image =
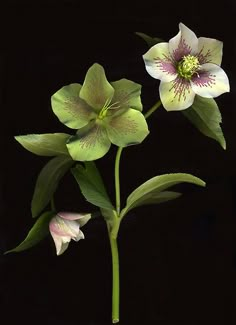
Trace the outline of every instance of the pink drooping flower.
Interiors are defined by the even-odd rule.
[[[184,110],[192,105],[196,94],[203,97],[208,98],[216,97],[226,92],[229,92],[229,81],[227,76],[221,67],[223,43],[215,39],[200,37],[198,39],[194,32],[192,31],[181,22],[179,25],[180,32],[167,43],[163,42],[159,43],[150,48],[148,52],[143,55],[145,66],[147,71],[152,77],[161,81],[159,89],[161,101],[164,107],[167,111],[178,110]]]
[[[84,235],[80,228],[81,227],[88,222],[91,217],[91,214],[83,214],[67,212],[59,212],[56,216],[52,218],[49,224],[49,229],[53,239],[56,247],[56,251],[57,255],[61,255],[68,247],[69,243],[72,239],[75,241],[79,241],[80,239],[84,239]]]

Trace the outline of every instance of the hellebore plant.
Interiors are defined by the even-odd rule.
[[[108,82],[105,72],[102,66],[97,63],[93,64],[88,70],[82,85],[76,83],[64,86],[51,96],[52,110],[61,122],[74,131],[73,134],[55,133],[21,135],[14,137],[24,148],[37,155],[52,157],[39,173],[36,183],[31,204],[32,217],[37,219],[24,241],[15,248],[7,252],[19,252],[35,245],[50,233],[54,241],[57,255],[64,253],[71,240],[77,241],[86,238],[80,228],[95,217],[102,216],[107,225],[112,257],[113,280],[112,293],[112,323],[119,323],[119,258],[117,240],[120,224],[129,211],[140,206],[150,204],[156,204],[178,198],[182,194],[168,189],[179,183],[186,182],[205,187],[205,182],[199,178],[187,173],[173,173],[156,176],[148,180],[132,191],[127,198],[125,206],[121,207],[120,196],[120,179],[119,170],[121,154],[125,147],[142,143],[149,133],[147,120],[162,104],[167,111],[181,111],[203,134],[216,140],[225,150],[226,146],[224,136],[220,126],[221,120],[221,115],[214,98],[229,90],[229,82],[226,74],[220,66],[222,58],[223,43],[217,40],[202,37],[198,39],[194,33],[182,23],[179,24],[180,32],[167,43],[142,33],[136,33],[152,46],[143,57],[147,72],[153,77],[160,80],[160,99],[143,116],[141,97],[141,85],[126,79]],[[77,212],[58,212],[54,203],[54,197],[60,181],[69,169],[74,177],[84,198],[99,210],[89,213]],[[109,150],[112,144],[118,147],[114,164],[115,204],[112,203],[97,167],[95,161],[105,156]]]

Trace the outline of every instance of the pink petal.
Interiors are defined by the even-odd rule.
[[[74,220],[69,220],[63,219],[59,216],[57,215],[56,217],[52,218],[49,224],[49,228],[51,233],[54,233],[59,236],[68,236],[73,238],[74,237],[79,233],[80,227],[79,223]]]
[[[91,218],[91,213],[83,213],[65,212],[59,212],[58,215],[62,218],[66,220],[77,220],[80,226],[81,227],[87,223]]]

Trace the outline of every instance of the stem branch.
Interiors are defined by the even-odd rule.
[[[162,103],[161,100],[158,100],[144,115],[145,118],[147,119],[156,109],[160,107]]]

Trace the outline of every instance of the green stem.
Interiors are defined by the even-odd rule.
[[[146,119],[154,112],[155,112],[156,109],[160,107],[162,103],[161,100],[158,100],[144,115],[144,116]]]
[[[121,147],[119,147],[117,151],[115,162],[115,184],[116,202],[116,208],[117,214],[119,217],[120,211],[120,174],[119,169],[120,163],[120,159],[123,148]]]
[[[110,246],[111,246],[112,262],[112,276],[113,280],[112,285],[112,323],[118,323],[119,321],[119,293],[120,295],[119,288],[119,259],[117,242],[117,238],[113,238],[109,232]]]

